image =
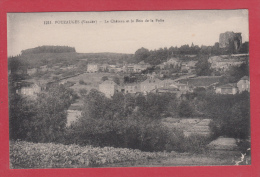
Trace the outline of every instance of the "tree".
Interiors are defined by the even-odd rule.
[[[103,81],[109,80],[108,79],[108,77],[106,76],[104,76],[100,79]]]
[[[87,90],[85,89],[80,89],[79,92],[81,96],[83,96],[87,95]]]
[[[120,81],[119,77],[115,76],[114,78],[113,76],[113,81],[118,85],[120,85]]]
[[[178,113],[180,117],[191,117],[193,114],[193,110],[188,101],[183,101],[179,104],[178,109]]]
[[[195,66],[195,70],[197,75],[200,76],[207,76],[211,74],[212,72],[210,63],[208,61],[208,56],[204,55],[201,55],[199,58],[199,59]]]
[[[76,96],[73,91],[67,88],[62,85],[54,85],[46,92],[41,93],[35,100],[31,100],[27,98],[20,97],[19,95],[11,96],[9,102],[13,104],[10,108],[10,139],[20,139],[28,141],[39,142],[57,142],[62,141],[63,133],[64,133],[67,120],[67,113],[66,111],[74,100]]]
[[[148,49],[141,47],[143,48],[138,49],[135,53],[134,57],[136,62],[140,62],[147,59],[150,55],[150,53]]]
[[[230,67],[230,69],[225,73],[225,77],[228,81],[228,82],[232,83],[237,82],[244,76],[249,76],[249,69],[248,62],[246,63],[244,63],[239,66],[234,66]]]

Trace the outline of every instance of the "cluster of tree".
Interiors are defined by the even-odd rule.
[[[29,49],[23,50],[21,52],[22,55],[31,54],[48,53],[63,53],[76,52],[75,48],[74,47],[64,46],[40,46],[38,47],[33,48]]]
[[[187,45],[183,45],[179,47],[161,48],[157,50],[149,50],[145,48],[141,48],[136,51],[133,58],[135,62],[139,62],[144,61],[153,65],[156,65],[161,63],[167,61],[167,59],[175,56],[194,55],[224,55],[231,54],[235,53],[233,48],[228,49],[222,48],[219,47],[219,43],[218,42],[211,46],[204,46],[202,45],[201,47],[192,44],[191,46]],[[243,43],[240,49],[237,53],[248,53],[249,49],[248,47],[250,43],[246,42],[244,43]]]
[[[225,136],[243,139],[247,139],[250,135],[250,105],[249,94],[248,92],[244,92],[244,93],[236,95],[223,96],[223,95],[219,96],[213,95],[206,97],[206,99],[208,106],[207,110],[205,110],[209,116],[213,118],[213,120],[210,126],[212,132],[215,137],[221,136]]]
[[[216,94],[211,91],[207,91],[204,89],[197,89],[192,93],[188,94],[186,98],[192,108],[193,108],[194,114],[199,114],[204,117],[210,118],[213,120],[210,126],[212,132],[214,137],[223,136],[238,138],[245,139],[250,135],[250,96],[248,92],[244,92],[240,94],[232,95],[222,95]]]
[[[199,55],[199,57],[198,61],[195,66],[195,69],[197,76],[207,76],[211,75],[213,71],[212,72],[211,65],[208,61],[209,56],[205,55]]]
[[[104,94],[96,90],[91,90],[85,97],[85,101],[82,116],[76,123],[71,125],[67,130],[65,141],[66,144],[76,143],[82,145],[109,146],[129,148],[138,149],[146,151],[161,151],[165,150],[170,151],[196,151],[201,148],[201,144],[205,143],[206,138],[197,137],[189,138],[185,138],[182,131],[177,129],[167,129],[161,122],[161,118],[167,116],[166,114],[176,114],[180,113],[180,116],[191,116],[190,108],[186,108],[187,101],[179,102],[173,94],[165,94],[161,95],[155,94],[132,96],[130,94],[124,95],[120,93],[115,94],[111,99],[105,97]]]
[[[137,73],[133,74],[132,72],[132,74],[124,76],[124,83],[132,83],[141,82],[147,79],[147,77],[148,76]]]
[[[227,70],[224,74],[224,78],[223,82],[226,83],[235,83],[239,81],[243,76],[249,76],[249,63],[247,62],[245,63],[244,63],[239,66],[233,66],[228,69],[230,70]]]
[[[64,136],[65,129],[67,121],[67,110],[71,104],[76,98],[76,96],[73,91],[67,88],[62,85],[54,85],[48,89],[48,91],[40,93],[36,99],[29,99],[21,96],[10,90],[9,99],[9,121],[10,139],[17,139],[35,142],[53,142],[60,141]]]

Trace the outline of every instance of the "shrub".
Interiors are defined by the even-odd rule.
[[[108,77],[106,76],[104,76],[100,79],[103,81],[109,80],[108,79]]]
[[[188,101],[183,101],[179,104],[178,109],[178,113],[180,117],[191,117],[193,114],[193,110]]]
[[[80,79],[82,80],[79,80],[79,84],[84,85],[85,85],[87,84],[83,81],[85,80]]]

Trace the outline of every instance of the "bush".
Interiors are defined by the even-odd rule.
[[[85,85],[87,84],[83,81],[85,80],[80,79],[82,80],[79,80],[79,84],[84,85]]]
[[[106,76],[104,76],[100,79],[103,81],[109,80],[108,79],[108,77]]]
[[[179,104],[178,109],[178,113],[180,117],[191,117],[193,114],[193,110],[188,101],[183,101]]]

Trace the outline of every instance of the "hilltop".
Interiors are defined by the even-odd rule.
[[[15,60],[18,60],[29,68],[38,68],[45,65],[53,65],[51,66],[58,64],[62,66],[74,65],[81,61],[81,60],[89,62],[104,63],[104,62],[108,63],[112,63],[120,62],[120,63],[132,57],[133,55],[134,54],[112,53],[107,52],[97,53],[77,53],[74,47],[64,46],[41,46],[29,49],[28,49],[21,51],[21,55],[16,56],[14,57],[10,57],[8,58],[9,62],[11,62]]]

